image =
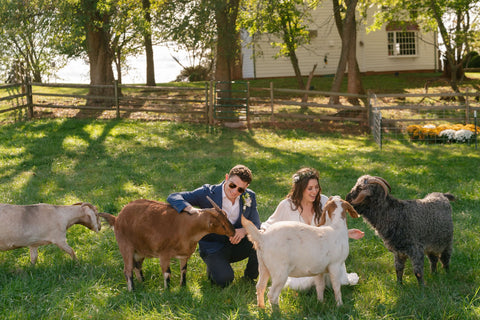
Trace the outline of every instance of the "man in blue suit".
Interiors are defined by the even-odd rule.
[[[205,208],[212,208],[206,196],[208,196],[227,213],[228,218],[235,228],[235,235],[229,238],[223,235],[209,234],[203,237],[199,242],[200,255],[207,266],[207,276],[214,283],[222,287],[228,286],[234,279],[234,272],[230,264],[248,258],[247,265],[244,272],[244,278],[252,281],[258,277],[258,262],[256,252],[247,237],[246,231],[241,224],[241,214],[260,228],[260,219],[257,209],[255,193],[251,190],[247,189],[252,180],[252,174],[249,168],[243,165],[235,165],[226,176],[222,183],[215,185],[206,184],[196,190],[169,194],[167,200],[178,212],[185,211],[193,214],[197,209],[194,207]]]

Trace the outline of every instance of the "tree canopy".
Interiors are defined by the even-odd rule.
[[[317,7],[319,1],[313,0],[250,0],[245,1],[241,16],[241,26],[247,30],[251,36],[260,35],[268,36],[269,35],[274,36],[271,40],[271,46],[279,48],[277,57],[284,56],[290,59],[297,81],[299,88],[303,90],[305,88],[296,52],[299,47],[310,43],[310,34],[308,29],[308,25],[311,20],[311,11]]]
[[[4,0],[0,2],[0,64],[10,81],[12,80],[21,81],[23,76],[29,76],[34,82],[41,82],[43,78],[53,76],[56,70],[64,66],[65,62],[60,53],[59,44],[57,36],[59,30],[57,22],[55,5],[51,1],[37,0],[26,1]]]
[[[272,45],[279,48],[278,55],[289,57],[300,87],[304,88],[296,50],[310,41],[309,26],[312,10],[316,8],[320,0],[49,0],[2,0],[0,4],[0,59],[4,74],[21,73],[39,81],[52,76],[69,58],[80,57],[88,61],[90,68],[90,84],[109,84],[115,79],[113,68],[115,64],[117,79],[121,81],[127,57],[137,55],[144,51],[147,55],[147,82],[154,84],[152,44],[168,42],[191,53],[192,65],[215,63],[215,80],[232,80],[239,65],[240,40],[239,33],[240,28],[246,29],[251,35],[268,34],[275,36]],[[421,0],[417,1],[395,0],[359,0],[363,7],[376,6],[375,21],[369,29],[374,30],[388,22],[416,22],[423,30],[439,32],[445,60],[453,88],[457,90],[456,83],[463,75],[463,63],[470,57],[469,53],[478,46],[479,31],[478,26],[479,0]],[[358,14],[357,1],[332,0],[334,4],[333,12],[342,41],[343,58],[348,62],[348,74],[358,71],[354,51],[350,50],[347,42],[355,42],[351,36],[356,30],[357,23],[354,19],[346,20],[347,14],[353,10]],[[343,74],[346,65],[342,62],[338,67],[338,75]]]
[[[382,25],[389,22],[395,21],[399,23],[404,22],[408,23],[413,22],[417,23],[423,30],[432,31],[438,30],[441,40],[439,48],[443,51],[445,65],[446,75],[450,77],[450,81],[453,91],[458,91],[457,81],[463,78],[463,62],[470,56],[467,54],[473,50],[479,35],[478,21],[480,0],[420,0],[416,1],[396,0],[374,0],[375,5],[376,4],[383,9],[378,11],[377,10],[375,23],[371,26],[371,30],[377,29]]]

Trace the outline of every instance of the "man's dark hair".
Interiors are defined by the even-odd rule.
[[[229,175],[230,176],[238,176],[242,181],[247,183],[250,184],[252,180],[252,175],[251,170],[247,167],[243,165],[236,165],[230,170]]]

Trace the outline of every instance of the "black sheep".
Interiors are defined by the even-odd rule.
[[[424,261],[424,253],[429,257],[432,273],[436,272],[436,267],[439,257],[443,265],[444,269],[448,271],[450,259],[452,253],[453,231],[452,210],[450,202],[455,200],[454,196],[448,193],[430,193],[424,199],[406,200],[399,200],[390,195],[391,187],[383,178],[365,175],[358,179],[356,184],[346,196],[346,200],[352,204],[355,209],[377,232],[383,240],[385,245],[394,255],[397,280],[401,284],[406,258],[411,258],[415,275],[420,285],[424,285],[423,275]]]

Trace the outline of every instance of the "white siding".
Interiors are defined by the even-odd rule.
[[[366,34],[364,27],[359,33],[358,42],[362,41],[364,45],[362,46],[357,45],[357,59],[358,57],[361,72],[374,72],[426,70],[434,70],[436,67],[436,58],[434,42],[435,33],[424,33],[418,32],[417,51],[417,55],[410,57],[389,56],[387,45],[387,32],[384,25],[380,30]]]
[[[361,72],[386,72],[424,70],[434,70],[436,65],[435,49],[433,43],[434,33],[420,35],[419,37],[428,40],[423,42],[420,38],[418,42],[418,55],[414,57],[389,57],[387,50],[387,32],[383,29],[366,34],[365,25],[361,24],[358,28],[357,37],[357,58]],[[313,13],[314,22],[310,24],[310,29],[317,30],[317,37],[312,39],[311,44],[296,50],[302,75],[307,76],[311,71],[314,65],[318,64],[314,75],[331,75],[335,74],[341,49],[341,41],[334,22],[332,4],[327,1]],[[294,71],[289,59],[284,57],[274,58],[278,52],[278,48],[272,48],[269,41],[271,35],[255,36],[255,55],[252,55],[252,50],[248,53],[244,52],[243,56],[244,70],[247,63],[247,70],[243,73],[244,78],[260,78],[294,76]]]

